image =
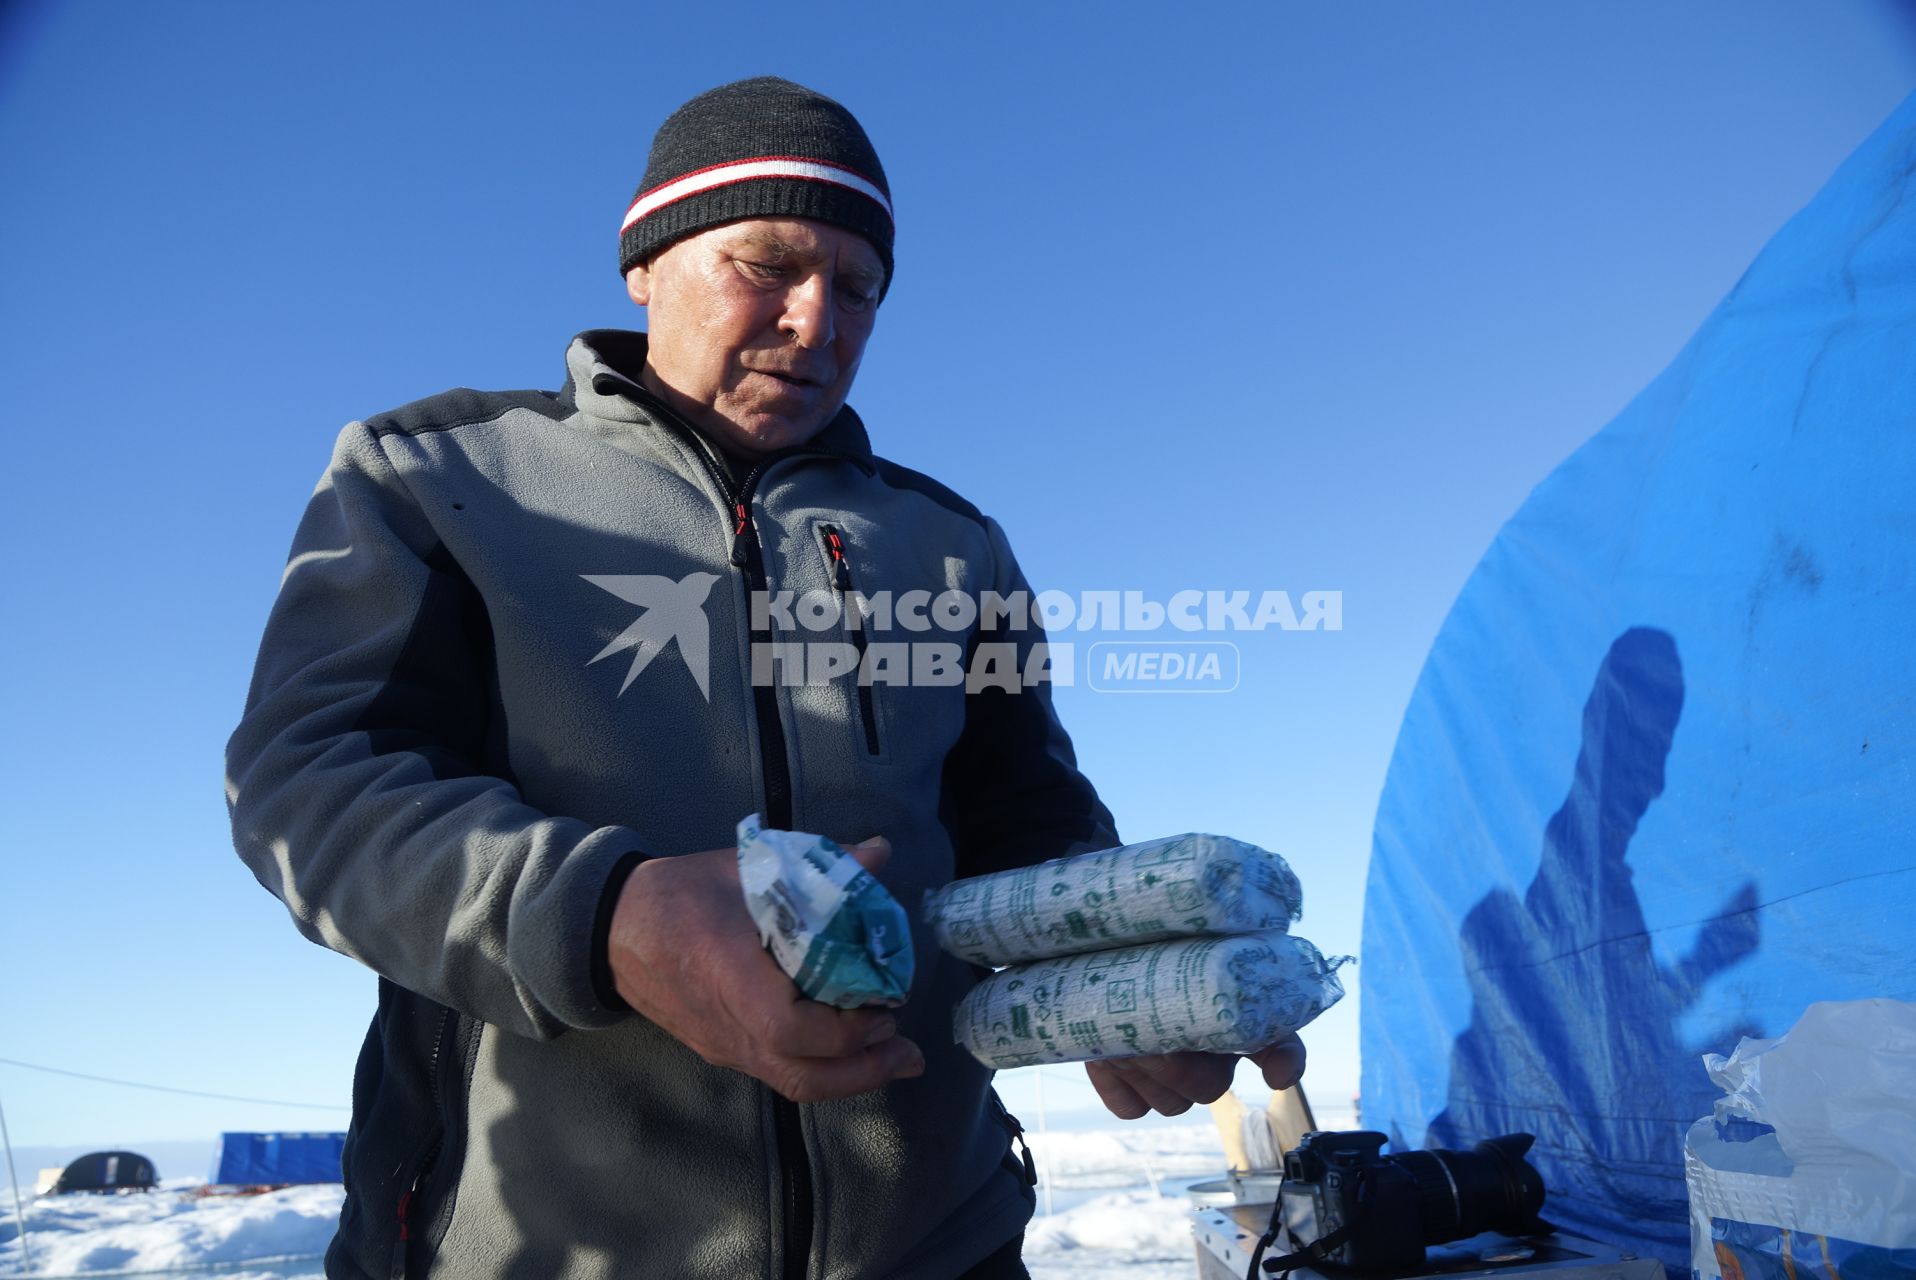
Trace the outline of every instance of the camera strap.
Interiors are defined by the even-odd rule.
[[[1356,1182],[1355,1214],[1342,1225],[1304,1247],[1282,1256],[1266,1260],[1264,1255],[1282,1231],[1295,1244],[1295,1239],[1282,1224],[1283,1199],[1281,1194],[1273,1205],[1270,1223],[1254,1248],[1245,1280],[1260,1280],[1260,1271],[1269,1276],[1285,1275],[1301,1266],[1321,1264],[1353,1238],[1368,1216],[1372,1201],[1370,1178],[1360,1173]]]
[[[1246,1280],[1259,1280],[1260,1269],[1268,1275],[1286,1274],[1300,1266],[1320,1264],[1350,1240],[1356,1234],[1357,1222],[1349,1222],[1304,1248],[1266,1261],[1262,1256],[1274,1241],[1280,1228],[1274,1223],[1260,1239],[1253,1253]]]

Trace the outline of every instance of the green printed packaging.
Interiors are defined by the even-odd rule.
[[[1327,961],[1309,941],[1283,932],[1268,931],[1234,936],[1193,938],[1065,956],[1006,968],[981,981],[958,1005],[954,1014],[955,1039],[989,1068],[1000,1069],[1060,1062],[1106,1059],[1184,1051],[1250,1054],[1310,1022],[1344,995],[1335,971],[1348,957]]]
[[[1187,936],[1287,930],[1302,912],[1302,892],[1297,878],[1283,858],[1250,844],[1220,836],[1191,833],[962,880],[926,895],[924,913],[944,949],[972,963],[995,967],[1032,960]]]
[[[909,990],[915,968],[909,922],[902,907],[876,879],[834,842],[819,835],[762,828],[760,814],[751,814],[737,825],[738,865],[747,908],[774,959],[808,998],[843,1008],[903,1002]]]

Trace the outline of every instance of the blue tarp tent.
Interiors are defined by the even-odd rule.
[[[1542,482],[1492,544],[1439,632],[1405,715],[1377,815],[1365,911],[1362,980],[1362,1118],[1405,1147],[1463,1145],[1507,1131],[1529,1131],[1550,1193],[1544,1216],[1583,1235],[1639,1247],[1688,1273],[1682,1134],[1714,1100],[1698,1055],[1732,1050],[1741,1034],[1782,1034],[1813,1001],[1916,994],[1916,313],[1916,97],[1850,157],[1821,193],[1777,235],[1671,366],[1623,412]]]
[[[296,1133],[222,1132],[209,1181],[217,1185],[250,1186],[317,1183],[341,1182],[341,1158],[346,1135],[338,1132]]]

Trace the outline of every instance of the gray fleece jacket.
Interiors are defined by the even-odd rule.
[[[883,833],[896,849],[882,880],[915,917],[923,892],[961,876],[1118,843],[1109,815],[1078,770],[1045,688],[966,690],[962,684],[753,683],[754,642],[951,640],[940,633],[794,634],[776,609],[754,619],[747,593],[1028,591],[998,525],[937,483],[876,457],[849,408],[813,442],[735,479],[704,439],[638,388],[643,335],[594,330],[571,342],[562,392],[449,392],[346,427],[300,525],[226,764],[237,851],[311,939],[363,961],[380,975],[380,1002],[356,1071],[345,1205],[328,1276],[933,1278],[955,1276],[1017,1234],[1031,1212],[1030,1183],[984,1069],[952,1043],[948,1014],[977,976],[916,927],[917,976],[899,1023],[927,1054],[924,1075],[841,1101],[795,1106],[742,1074],[708,1065],[611,993],[601,954],[612,897],[635,861],[731,845],[739,817],[850,839]],[[974,624],[957,641],[1032,646],[1043,634]]]

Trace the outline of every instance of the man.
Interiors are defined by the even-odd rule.
[[[765,601],[784,591],[845,604],[834,638],[871,646],[852,600],[918,591],[1012,598],[1029,590],[996,523],[935,482],[876,457],[846,399],[892,273],[889,187],[864,131],[841,105],[786,81],[758,78],[701,94],[662,125],[621,234],[621,267],[649,334],[595,330],[571,342],[562,392],[448,393],[348,426],[301,525],[228,761],[236,846],[308,935],[379,972],[380,1004],[356,1073],[345,1204],[328,1276],[1013,1277],[1032,1181],[985,1070],[951,1042],[950,1009],[977,976],[916,929],[917,979],[903,1008],[840,1011],[803,999],[761,946],[741,901],[731,831],[741,817],[863,842],[855,853],[908,908],[949,879],[1118,843],[1110,816],[1079,772],[1046,690],[836,678],[792,683],[772,656],[791,628]],[[1223,1092],[1232,1060],[1181,1054],[1092,1073],[1116,1113],[1179,1110]],[[1000,617],[968,626],[964,647],[1009,646],[1022,672],[1043,634]],[[1294,1040],[1263,1055],[1268,1076],[1287,1084],[1302,1066]]]

